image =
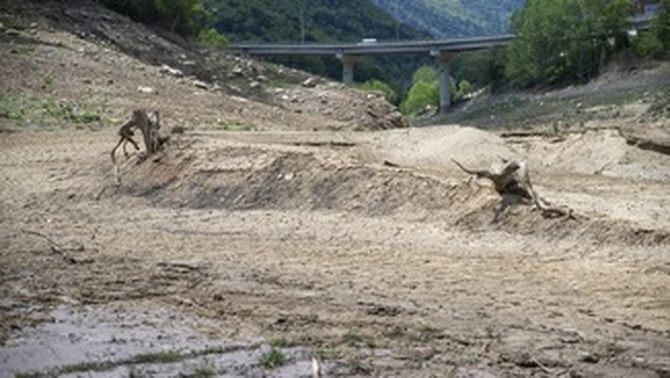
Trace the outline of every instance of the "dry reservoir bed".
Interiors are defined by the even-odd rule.
[[[434,128],[376,133],[198,133],[175,137],[165,153],[138,165],[135,157],[122,163],[122,186],[116,189],[109,154],[115,135],[101,132],[20,133],[0,137],[2,173],[0,204],[1,341],[0,374],[10,376],[16,371],[54,374],[179,376],[203,373],[233,376],[309,376],[314,356],[325,375],[442,376],[614,376],[667,377],[670,373],[670,160],[667,155],[635,148],[608,131],[566,136],[559,141],[540,138],[508,140],[470,128]],[[578,219],[547,219],[526,207],[513,207],[501,222],[491,224],[499,197],[484,183],[465,184],[466,176],[449,162],[454,157],[471,166],[482,168],[498,157],[523,157],[529,161],[539,191],[552,202],[573,207]]]

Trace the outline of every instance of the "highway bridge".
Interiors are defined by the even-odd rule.
[[[448,112],[451,101],[451,96],[449,91],[450,77],[448,69],[448,63],[457,53],[478,50],[507,45],[515,36],[510,34],[482,37],[418,41],[380,42],[374,40],[365,40],[359,43],[311,44],[232,44],[226,49],[232,53],[244,56],[334,56],[342,62],[343,68],[343,82],[349,84],[354,81],[354,68],[358,57],[372,55],[407,54],[427,53],[434,57],[438,63],[440,82],[440,113]]]
[[[446,114],[450,108],[451,96],[449,89],[451,79],[448,68],[448,63],[457,53],[508,45],[516,36],[511,34],[492,36],[419,41],[379,42],[367,39],[357,43],[311,44],[259,44],[245,43],[228,45],[227,50],[232,53],[245,56],[334,56],[342,62],[343,68],[343,82],[349,84],[354,82],[354,70],[358,57],[372,55],[407,54],[428,53],[436,59],[438,68],[440,84],[440,113]],[[628,19],[632,29],[627,32],[637,34],[637,30],[647,30],[652,16],[646,14],[633,17]]]

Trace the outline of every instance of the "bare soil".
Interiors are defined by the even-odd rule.
[[[633,144],[616,128],[517,136],[455,126],[368,132],[308,131],[334,121],[321,114],[299,114],[221,92],[200,90],[118,52],[101,50],[94,55],[60,47],[53,51],[43,40],[54,37],[54,44],[81,43],[86,52],[98,46],[65,32],[38,28],[29,34],[39,41],[30,52],[16,48],[16,38],[0,40],[1,48],[18,49],[16,53],[0,55],[3,90],[22,91],[36,97],[85,101],[102,96],[109,103],[98,126],[79,130],[72,119],[60,119],[57,131],[44,132],[42,119],[0,117],[0,127],[19,131],[0,136],[0,375],[36,370],[43,375],[72,372],[96,376],[125,375],[136,372],[159,376],[193,375],[201,363],[213,368],[214,374],[236,376],[309,376],[312,355],[320,361],[327,376],[588,377],[669,377],[670,369],[670,155]],[[501,157],[528,160],[537,191],[554,204],[573,207],[576,219],[548,219],[526,206],[515,206],[502,221],[491,223],[499,198],[486,182],[466,183],[467,178],[449,159],[455,158],[472,168],[485,168]],[[163,110],[165,123],[190,125],[185,134],[173,134],[165,151],[141,163],[136,154],[121,162],[122,186],[116,187],[109,152],[118,139],[109,118],[125,119],[138,105]],[[232,132],[212,127],[218,117],[241,123],[264,124],[269,131]],[[278,338],[287,363],[276,370],[262,363],[264,354]],[[141,352],[179,351],[174,361],[139,359]],[[47,351],[69,333],[73,352],[68,356]],[[77,67],[46,60],[50,50],[60,59],[71,53]],[[148,80],[159,94],[142,94],[135,89]],[[43,82],[49,66],[60,80]],[[665,133],[666,120],[651,131]],[[110,339],[126,341],[127,349]]]

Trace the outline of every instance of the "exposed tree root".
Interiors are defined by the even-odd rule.
[[[135,149],[139,151],[140,147],[133,138],[135,129],[139,129],[142,133],[145,149],[140,161],[141,162],[150,156],[159,151],[168,139],[159,137],[159,130],[161,127],[160,120],[160,116],[158,112],[154,112],[154,120],[151,119],[145,110],[140,109],[133,112],[130,120],[121,127],[118,132],[120,139],[111,152],[111,158],[115,168],[116,183],[120,186],[121,182],[120,169],[117,163],[115,155],[117,150],[121,145],[127,159],[129,155],[126,149],[128,143],[132,144]]]
[[[453,159],[451,160],[463,171],[469,174],[473,178],[479,179],[484,178],[492,182],[497,193],[501,196],[502,200],[497,208],[493,222],[497,222],[502,219],[511,205],[522,203],[523,204],[533,205],[535,209],[539,210],[545,218],[551,218],[566,217],[570,219],[576,219],[571,208],[563,207],[557,207],[553,206],[536,192],[531,182],[526,161],[520,162],[502,159],[502,166],[492,168],[488,170],[472,170],[465,167],[457,161]]]

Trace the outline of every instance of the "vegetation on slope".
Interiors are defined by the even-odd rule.
[[[344,5],[342,1],[322,0],[298,1],[292,0],[205,0],[217,20],[216,27],[233,41],[277,42],[302,42],[302,28],[304,24],[304,41],[309,42],[346,41],[355,42],[367,37],[386,40],[422,38],[426,35],[402,25],[389,14],[377,8],[368,0],[349,0]]]
[[[547,84],[551,85],[578,82],[586,82],[595,77],[613,55],[627,45],[626,30],[628,26],[626,18],[632,15],[632,3],[628,0],[559,0],[555,1],[537,0],[528,0],[523,10],[515,14],[513,21],[513,29],[519,36],[509,47],[507,70],[508,77],[514,82],[521,85]]]
[[[427,39],[428,35],[403,25],[389,14],[374,6],[370,0],[355,0],[347,1],[345,6],[342,1],[322,0],[299,1],[291,0],[204,0],[212,18],[217,20],[216,27],[233,42],[281,42],[300,43],[304,39],[305,43],[324,42],[357,42],[364,38],[375,38],[379,40],[412,39]],[[410,78],[410,73],[421,65],[428,57],[419,60],[416,56],[370,58],[361,58],[356,67],[356,80],[360,82],[376,79],[389,83],[398,89]],[[341,63],[333,57],[300,57],[298,58],[273,58],[272,61],[336,79],[341,79]]]
[[[508,27],[508,22],[512,12],[523,6],[523,0],[416,0],[411,2],[402,0],[372,0],[376,5],[390,13],[403,22],[420,30],[425,31],[436,37],[447,38],[496,34],[506,33]]]

